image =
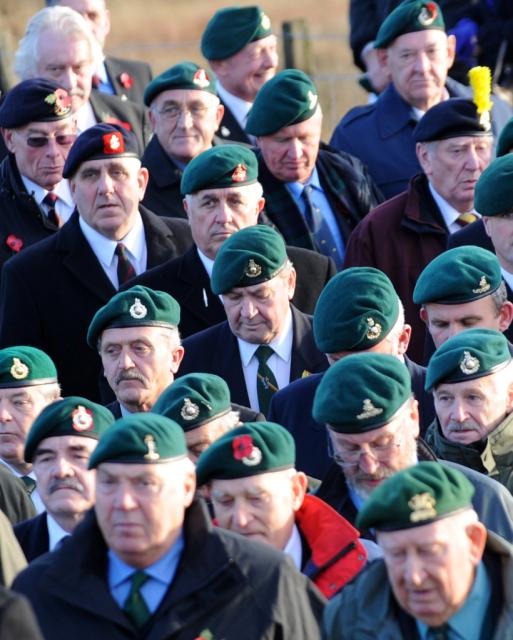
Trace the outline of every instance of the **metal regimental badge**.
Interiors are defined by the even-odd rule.
[[[366,335],[367,339],[372,340],[376,340],[381,336],[382,330],[382,326],[373,319],[374,318],[368,317],[366,321],[368,329]]]
[[[317,94],[314,94],[310,89],[307,94],[307,97],[309,101],[309,107],[311,110],[315,108],[316,108],[318,102],[318,98]]]
[[[491,285],[488,283],[485,275],[483,275],[480,280],[478,288],[471,290],[476,294],[481,294],[486,292],[490,289]]]
[[[459,365],[462,372],[466,375],[470,375],[476,373],[480,368],[480,362],[478,358],[471,355],[468,351],[464,351],[462,360]]]
[[[143,456],[145,460],[155,461],[160,459],[160,455],[157,451],[155,439],[151,434],[144,435],[144,442],[146,445],[148,450],[146,454]]]
[[[192,82],[200,88],[204,88],[210,85],[210,80],[206,71],[202,68],[200,68],[194,74]]]
[[[93,414],[91,410],[87,409],[82,405],[78,405],[75,410],[71,413],[72,423],[73,428],[78,431],[83,431],[91,429],[94,425]]]
[[[250,278],[254,278],[260,276],[262,272],[262,267],[258,264],[252,259],[249,259],[247,267],[245,271],[245,275]]]
[[[25,379],[29,374],[29,367],[25,364],[18,358],[13,358],[13,363],[10,369],[10,373],[13,378],[17,380]]]
[[[110,133],[103,136],[103,141],[104,145],[103,152],[106,154],[111,154],[124,153],[125,149],[124,141],[122,135],[119,133]]]
[[[232,180],[235,182],[241,182],[245,180],[247,176],[247,169],[245,165],[243,164],[238,164],[234,170],[232,174]]]
[[[367,419],[373,417],[382,414],[384,409],[375,407],[370,399],[364,399],[362,408],[362,412],[355,417],[359,420]]]
[[[431,519],[437,516],[436,505],[436,499],[429,493],[425,492],[425,493],[415,495],[408,501],[408,505],[411,510],[410,517],[410,521],[415,523]]]
[[[50,94],[45,98],[45,102],[53,106],[54,113],[58,116],[63,116],[71,113],[71,99],[68,93],[63,89],[59,88],[55,90],[55,92]]]
[[[480,116],[480,123],[486,131],[490,131],[491,129],[491,120],[490,111],[484,111]]]
[[[185,420],[193,420],[197,418],[200,412],[199,406],[191,401],[188,397],[184,398],[184,402],[180,412],[181,417]]]
[[[261,462],[262,458],[262,454],[261,450],[257,447],[253,446],[250,454],[241,458],[242,463],[248,466],[256,466]]]
[[[438,13],[436,5],[432,2],[427,2],[422,8],[418,16],[419,23],[423,26],[428,26],[432,24],[436,20]]]
[[[261,27],[265,30],[269,30],[271,27],[271,22],[269,16],[263,12],[262,11],[261,20]]]
[[[132,318],[137,319],[142,319],[146,317],[147,313],[147,309],[145,305],[141,301],[139,298],[135,298],[134,302],[129,309],[129,312]]]

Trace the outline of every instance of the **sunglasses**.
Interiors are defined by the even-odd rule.
[[[25,139],[27,146],[34,148],[41,148],[49,144],[50,136],[34,135],[27,135]],[[68,146],[72,145],[75,141],[77,136],[74,134],[59,134],[54,136],[53,136],[58,145],[63,146]]]

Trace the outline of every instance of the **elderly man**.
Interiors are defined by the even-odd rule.
[[[64,395],[77,394],[94,400],[99,399],[98,384],[100,365],[98,355],[88,348],[85,340],[87,329],[95,312],[114,295],[120,284],[146,269],[184,251],[189,245],[185,221],[161,218],[140,207],[148,177],[147,170],[141,167],[135,136],[123,128],[102,124],[91,128],[78,137],[67,158],[63,174],[69,180],[77,209],[68,223],[54,235],[9,261],[3,272],[1,292],[0,342],[3,346],[14,344],[30,344],[40,347],[52,357],[59,371]],[[16,298],[16,305],[9,303]]]
[[[414,393],[419,402],[421,431],[425,430],[434,418],[434,409],[431,395],[424,391],[425,369],[416,364],[405,355],[411,335],[411,327],[405,323],[403,307],[388,277],[379,270],[369,267],[355,267],[343,271],[335,276],[326,286],[319,299],[315,310],[313,326],[316,345],[327,357],[330,364],[352,353],[369,352],[388,353],[403,360],[410,374]],[[331,463],[325,427],[312,418],[312,407],[315,393],[322,378],[322,372],[291,383],[272,397],[268,418],[284,426],[292,433],[296,443],[296,464],[298,469],[316,478],[323,478]]]
[[[435,460],[434,454],[419,437],[419,426],[417,402],[411,394],[411,380],[405,367],[397,358],[387,354],[363,353],[348,356],[330,367],[323,378],[316,393],[313,409],[315,419],[326,426],[335,463],[327,473],[316,494],[352,523],[373,492],[383,481],[397,471],[413,466],[420,460]],[[513,541],[512,496],[503,486],[479,472],[452,462],[441,461],[440,464],[458,468],[475,485],[474,507],[487,527],[509,540]],[[374,532],[361,528],[362,537],[374,539]]]
[[[221,9],[216,12],[207,25],[201,40],[201,51],[216,75],[218,93],[225,110],[219,131],[220,138],[232,141],[249,143],[251,141],[244,131],[248,116],[256,95],[265,82],[274,76],[278,64],[277,41],[272,31],[270,19],[258,5],[245,7],[235,6]]]
[[[427,111],[412,134],[417,145],[416,150],[423,172],[412,179],[404,193],[380,205],[361,221],[350,238],[345,257],[344,266],[373,266],[387,273],[405,307],[406,319],[413,329],[413,337],[409,354],[415,359],[422,362],[424,327],[412,299],[415,283],[422,269],[446,248],[447,236],[474,220],[474,192],[477,180],[490,161],[493,143],[491,133],[473,102],[462,99],[450,99],[436,105]],[[381,242],[385,234],[387,243]]]
[[[124,100],[128,99],[141,104],[143,100],[143,93],[146,86],[152,79],[152,71],[147,63],[130,59],[123,59],[103,54],[101,58],[97,63],[93,84],[94,88],[103,93],[116,95]],[[107,8],[105,0],[46,0],[48,6],[60,5],[70,7],[82,15],[89,25],[101,48],[105,48],[105,40],[111,29],[111,19],[110,12]]]
[[[258,182],[258,168],[255,156],[251,150],[240,145],[224,144],[203,152],[188,164],[182,177],[181,190],[185,197],[184,204],[195,245],[181,257],[169,261],[135,279],[135,283],[168,292],[179,301],[181,308],[180,332],[184,338],[225,320],[226,316],[220,298],[212,293],[211,278],[213,262],[222,243],[239,229],[255,225],[259,222],[259,215],[264,205],[261,186]],[[287,247],[287,253],[297,272],[297,282],[293,298],[294,305],[305,313],[312,313],[318,296],[325,284],[335,273],[334,263],[329,259],[313,251],[296,247]]]
[[[92,91],[92,81],[95,68],[102,55],[100,47],[89,26],[83,17],[73,9],[57,6],[43,9],[34,15],[28,23],[26,30],[15,56],[15,72],[21,80],[37,77],[42,77],[54,80],[70,94],[73,113],[80,133],[99,122],[121,125],[127,129],[133,131],[137,138],[141,153],[149,139],[149,128],[144,108],[130,101],[123,101],[119,97]]]
[[[382,199],[367,174],[366,169],[356,158],[320,147],[322,113],[318,100],[317,89],[308,76],[299,70],[289,69],[279,73],[259,91],[247,121],[246,131],[256,137],[259,150],[259,173],[266,201],[266,214],[282,234],[288,244],[314,249],[333,258],[341,268],[346,243],[353,228]]]
[[[436,351],[429,362],[426,379],[426,388],[433,391],[435,403],[436,419],[426,432],[426,440],[440,458],[454,461],[488,475],[513,490],[513,461],[511,451],[513,433],[511,413],[513,409],[513,364],[508,342],[500,332],[487,329],[471,329],[449,339]]]
[[[411,2],[404,2],[394,9],[382,24],[374,43],[391,83],[372,105],[356,107],[346,114],[334,131],[330,144],[336,148],[355,155],[368,167],[370,174],[387,199],[406,190],[410,179],[422,169],[412,134],[416,123],[421,120],[428,109],[450,97],[471,98],[471,90],[448,77],[447,72],[454,62],[455,36],[446,34],[442,13],[435,1],[415,0]],[[511,108],[499,99],[494,99],[492,131],[496,136],[511,116]]]
[[[194,499],[196,482],[193,463],[188,459],[184,435],[180,426],[163,416],[147,413],[122,418],[106,431],[90,459],[89,467],[96,470],[96,506],[63,548],[31,565],[17,577],[13,588],[29,597],[45,637],[60,635],[80,640],[93,637],[158,639],[172,636],[178,640],[197,638],[255,639],[315,640],[321,637],[317,622],[323,607],[323,600],[315,588],[275,551],[212,527],[202,505]]]
[[[269,422],[250,423],[231,431],[215,441],[200,457],[196,468],[198,486],[205,485],[219,526],[251,539],[267,543],[291,557],[296,567],[312,580],[326,597],[330,598],[358,573],[365,563],[367,555],[355,529],[343,518],[315,496],[307,495],[307,476],[295,470],[295,447],[293,437],[280,425]]]
[[[192,62],[182,62],[168,69],[154,79],[147,87],[144,94],[144,101],[149,110],[149,116],[154,134],[142,158],[143,166],[148,168],[150,178],[143,203],[151,210],[160,215],[186,218],[181,196],[180,185],[183,169],[195,157],[215,144],[215,134],[220,124],[224,109],[217,97],[215,83],[206,70]]]
[[[311,326],[311,317],[298,311],[290,302],[294,293],[296,273],[287,256],[283,238],[268,226],[259,225],[242,229],[224,241],[216,256],[212,273],[212,292],[221,296],[228,320],[184,340],[185,355],[179,375],[199,371],[219,374],[228,384],[233,401],[267,414],[270,400],[274,392],[300,377],[326,369],[328,362],[315,346]]]
[[[385,557],[373,563],[331,602],[326,611],[323,626],[323,638],[334,640],[354,638],[363,636],[409,640],[413,638],[488,638],[498,640],[509,637],[511,629],[511,596],[509,591],[512,551],[512,545],[487,530],[472,507],[473,487],[460,472],[432,462],[424,462],[391,477],[378,487],[360,513],[358,521],[362,526],[374,528]]]
[[[115,421],[109,409],[80,397],[69,397],[52,403],[44,409],[33,423],[27,438],[24,455],[27,463],[32,464],[38,485],[38,489],[46,511],[32,519],[16,525],[15,534],[29,562],[46,552],[55,550],[74,530],[94,503],[95,492],[94,485],[95,472],[88,470],[89,458],[103,432]]]
[[[126,291],[118,293],[104,306],[97,311],[88,329],[87,342],[91,348],[97,350],[101,358],[105,377],[116,397],[116,401],[108,406],[116,418],[132,413],[149,411],[165,388],[173,382],[184,352],[178,331],[180,308],[176,301],[166,293],[135,285]]]
[[[72,215],[74,205],[67,181],[62,179],[62,171],[69,151],[76,137],[76,126],[72,116],[70,97],[56,82],[39,79],[22,81],[6,95],[0,107],[0,126],[9,154],[0,164],[0,207],[2,211],[0,226],[0,265],[25,247],[51,235]]]

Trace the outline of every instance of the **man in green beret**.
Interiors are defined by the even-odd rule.
[[[266,414],[273,394],[293,380],[326,369],[328,363],[324,355],[317,350],[313,338],[311,317],[297,310],[290,302],[293,298],[296,280],[296,272],[287,255],[283,239],[277,231],[265,225],[258,225],[242,229],[225,240],[217,253],[213,266],[211,283],[213,293],[221,296],[228,320],[187,338],[184,342],[185,354],[179,375],[199,371],[217,374],[227,382],[233,401]]]
[[[333,258],[339,269],[342,265],[346,243],[353,228],[372,208],[382,201],[382,197],[368,176],[366,168],[354,157],[321,147],[322,114],[316,86],[306,74],[296,69],[287,69],[279,73],[262,87],[257,96],[247,120],[246,131],[256,137],[258,148],[259,172],[266,202],[266,213],[288,244],[316,250]]]
[[[509,490],[513,492],[513,458],[511,453],[513,438],[513,371],[512,358],[507,340],[500,332],[487,329],[471,329],[450,338],[432,356],[427,369],[426,388],[431,389],[434,395],[436,418],[426,433],[426,441],[440,458],[454,461],[488,475],[506,486]]]
[[[454,638],[503,640],[510,636],[512,602],[510,590],[513,546],[487,529],[472,506],[473,487],[463,475],[456,470],[433,462],[423,462],[396,474],[382,483],[373,493],[359,515],[360,526],[374,528],[385,557],[372,563],[349,585],[328,604],[323,621],[323,639],[334,640],[367,637],[402,639],[450,640]]]
[[[278,64],[277,42],[268,15],[258,6],[233,6],[218,10],[209,21],[201,38],[201,51],[216,75],[218,94],[224,107],[224,113],[219,130],[220,137],[228,141],[249,143],[251,140],[244,131],[248,116],[257,93],[264,83],[275,75]]]
[[[154,79],[146,88],[144,96],[154,135],[143,153],[142,164],[149,170],[149,180],[143,201],[144,205],[159,215],[186,218],[186,213],[183,206],[180,185],[182,174],[185,167],[193,158],[219,142],[215,135],[224,113],[224,108],[217,97],[215,81],[210,72],[192,62],[182,62],[168,69]]]
[[[42,410],[32,425],[27,437],[24,454],[25,460],[33,466],[39,493],[46,511],[31,519],[16,525],[15,534],[29,562],[46,552],[55,550],[76,528],[95,501],[95,472],[88,469],[89,459],[101,436],[114,421],[114,417],[108,409],[81,397],[73,396],[53,402]]]
[[[184,170],[181,187],[194,244],[185,254],[139,276],[132,282],[170,293],[179,301],[181,308],[180,334],[185,337],[223,321],[227,318],[222,304],[211,288],[211,277],[214,259],[223,242],[238,230],[267,221],[261,214],[264,204],[261,185],[258,180],[258,167],[255,155],[248,147],[228,143],[206,150],[191,161]],[[287,247],[287,253],[298,274],[293,303],[303,312],[312,313],[318,296],[325,284],[335,274],[335,265],[330,259],[316,252],[296,247]]]
[[[205,485],[219,526],[251,539],[267,543],[291,557],[296,567],[311,579],[326,597],[330,598],[358,573],[363,566],[367,556],[364,546],[358,539],[358,532],[343,518],[317,497],[307,494],[307,476],[295,468],[295,445],[291,434],[278,424],[270,422],[256,422],[246,424],[220,437],[200,456],[196,469],[199,487]]]
[[[324,597],[282,555],[269,547],[246,540],[213,526],[203,503],[195,498],[196,480],[193,462],[188,459],[184,433],[178,424],[160,414],[132,414],[119,420],[104,433],[89,462],[89,467],[96,470],[96,504],[81,525],[60,549],[32,564],[16,578],[14,589],[29,597],[45,638],[57,635],[85,640],[92,637],[113,639],[173,637],[182,640],[217,638],[259,640],[319,640]]]

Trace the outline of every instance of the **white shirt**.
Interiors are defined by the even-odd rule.
[[[117,273],[117,265],[118,259],[114,252],[118,243],[121,242],[125,245],[129,259],[133,266],[137,275],[145,271],[147,262],[147,250],[142,220],[140,215],[137,215],[134,226],[124,238],[118,241],[110,239],[104,236],[87,224],[83,218],[79,216],[79,223],[82,231],[104,271],[115,288],[119,288]]]
[[[297,569],[301,572],[302,562],[302,549],[301,538],[297,527],[294,523],[291,535],[286,545],[283,550],[283,552],[291,557]]]
[[[441,213],[449,233],[454,233],[462,228],[456,221],[461,214],[462,213],[458,211],[443,198],[435,189],[429,181],[429,187],[431,194]],[[474,211],[470,212],[477,216],[475,217],[481,217]]]
[[[501,269],[502,276],[505,281],[509,287],[509,288],[513,290],[513,273],[506,271],[502,266]]]
[[[69,186],[68,180],[62,179],[56,186],[53,191],[58,197],[58,199],[55,204],[55,209],[64,224],[69,219],[74,210],[75,206]],[[21,178],[27,192],[31,195],[38,205],[45,216],[48,217],[48,209],[47,205],[43,203],[43,200],[49,192],[45,189],[25,176],[21,175]]]
[[[61,540],[70,535],[70,532],[64,530],[52,516],[47,512],[47,523],[49,539],[49,551],[53,551],[61,541]]]
[[[268,345],[276,352],[268,358],[267,364],[273,372],[280,389],[289,384],[290,379],[291,356],[293,336],[292,314],[289,307],[289,309],[281,331]],[[247,342],[238,338],[238,344],[250,406],[254,410],[259,410],[257,387],[257,381],[258,361],[255,355],[256,351],[260,345]]]
[[[248,102],[229,93],[217,80],[216,86],[218,95],[224,104],[231,112],[242,129],[244,130],[246,125],[248,114],[254,103]],[[222,132],[223,135],[229,135],[228,133]]]
[[[203,265],[210,279],[211,279],[213,270],[214,260],[213,260],[209,258],[198,248],[197,247],[197,251],[199,258]]]
[[[36,510],[37,514],[43,513],[47,509],[43,503],[37,488],[37,484],[36,483],[36,487],[29,496]],[[37,479],[33,471],[29,473],[25,474],[21,473],[16,469],[10,465],[4,460],[0,458],[0,463],[2,464],[12,473],[18,478],[20,478],[25,475],[26,475],[33,479],[37,483]]]
[[[77,130],[78,134],[82,133],[89,128],[97,124],[97,120],[91,105],[88,100],[78,111],[73,114],[76,120],[77,124]]]

